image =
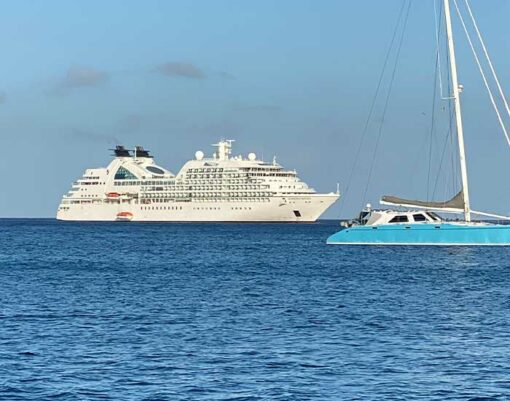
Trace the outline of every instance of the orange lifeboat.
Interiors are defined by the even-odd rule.
[[[117,213],[116,218],[117,221],[131,221],[133,218],[133,214],[130,212],[128,212],[124,211],[126,212],[121,212]]]
[[[117,198],[121,196],[121,194],[117,192],[110,192],[106,194],[108,198]]]

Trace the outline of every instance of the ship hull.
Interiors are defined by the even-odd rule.
[[[84,203],[68,204],[58,209],[57,220],[76,221],[109,221],[184,222],[301,222],[308,223],[316,221],[338,198],[338,194],[317,194],[310,196],[296,196],[274,197],[264,202],[230,201],[176,202],[141,204],[134,200],[117,199],[106,202],[102,201]]]
[[[373,226],[357,226],[346,228],[334,234],[328,238],[327,243],[333,245],[363,245],[420,246],[510,246],[510,225],[457,223],[442,223],[438,224],[400,224]]]

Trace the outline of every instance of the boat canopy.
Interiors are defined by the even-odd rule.
[[[427,209],[434,209],[446,211],[459,212],[463,212],[465,204],[463,191],[462,190],[451,199],[447,201],[439,202],[428,201],[412,200],[405,199],[393,196],[384,196],[380,199],[382,204],[388,204],[407,207],[419,207]]]

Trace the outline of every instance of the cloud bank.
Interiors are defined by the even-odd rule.
[[[97,70],[97,69],[79,66],[70,67],[65,78],[61,83],[62,86],[67,88],[90,87],[98,86],[104,84],[109,78],[109,74],[103,71]]]
[[[170,77],[177,77],[191,79],[204,79],[206,76],[204,72],[199,68],[191,63],[175,62],[168,62],[158,66],[156,69],[160,74]]]
[[[224,71],[219,71],[218,74],[219,77],[223,79],[230,80],[232,80],[236,79],[236,76],[228,72]]]

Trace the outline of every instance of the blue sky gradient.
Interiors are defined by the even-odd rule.
[[[130,146],[140,144],[151,150],[160,164],[175,172],[199,149],[211,153],[210,145],[222,137],[236,139],[235,154],[253,151],[269,160],[276,156],[285,167],[297,169],[301,177],[319,191],[335,191],[337,182],[344,191],[402,0],[374,1],[58,1],[5,1],[0,16],[0,138],[3,187],[0,202],[0,217],[52,217],[62,195],[86,168],[106,165],[111,158],[108,149],[118,142]],[[413,1],[397,73],[367,198],[375,205],[383,193],[422,198],[431,192],[427,179],[435,55],[433,0]],[[460,26],[456,24],[460,80],[466,88],[463,96],[473,208],[510,214],[510,193],[506,175],[510,154],[495,119]],[[510,32],[507,22],[510,6],[507,0],[471,0],[504,88],[510,91]],[[329,218],[350,217],[362,206],[362,199],[382,108],[377,106],[348,195],[324,216]],[[452,194],[447,171],[436,192],[438,198]],[[434,147],[433,166],[438,166],[444,132],[440,129]]]

